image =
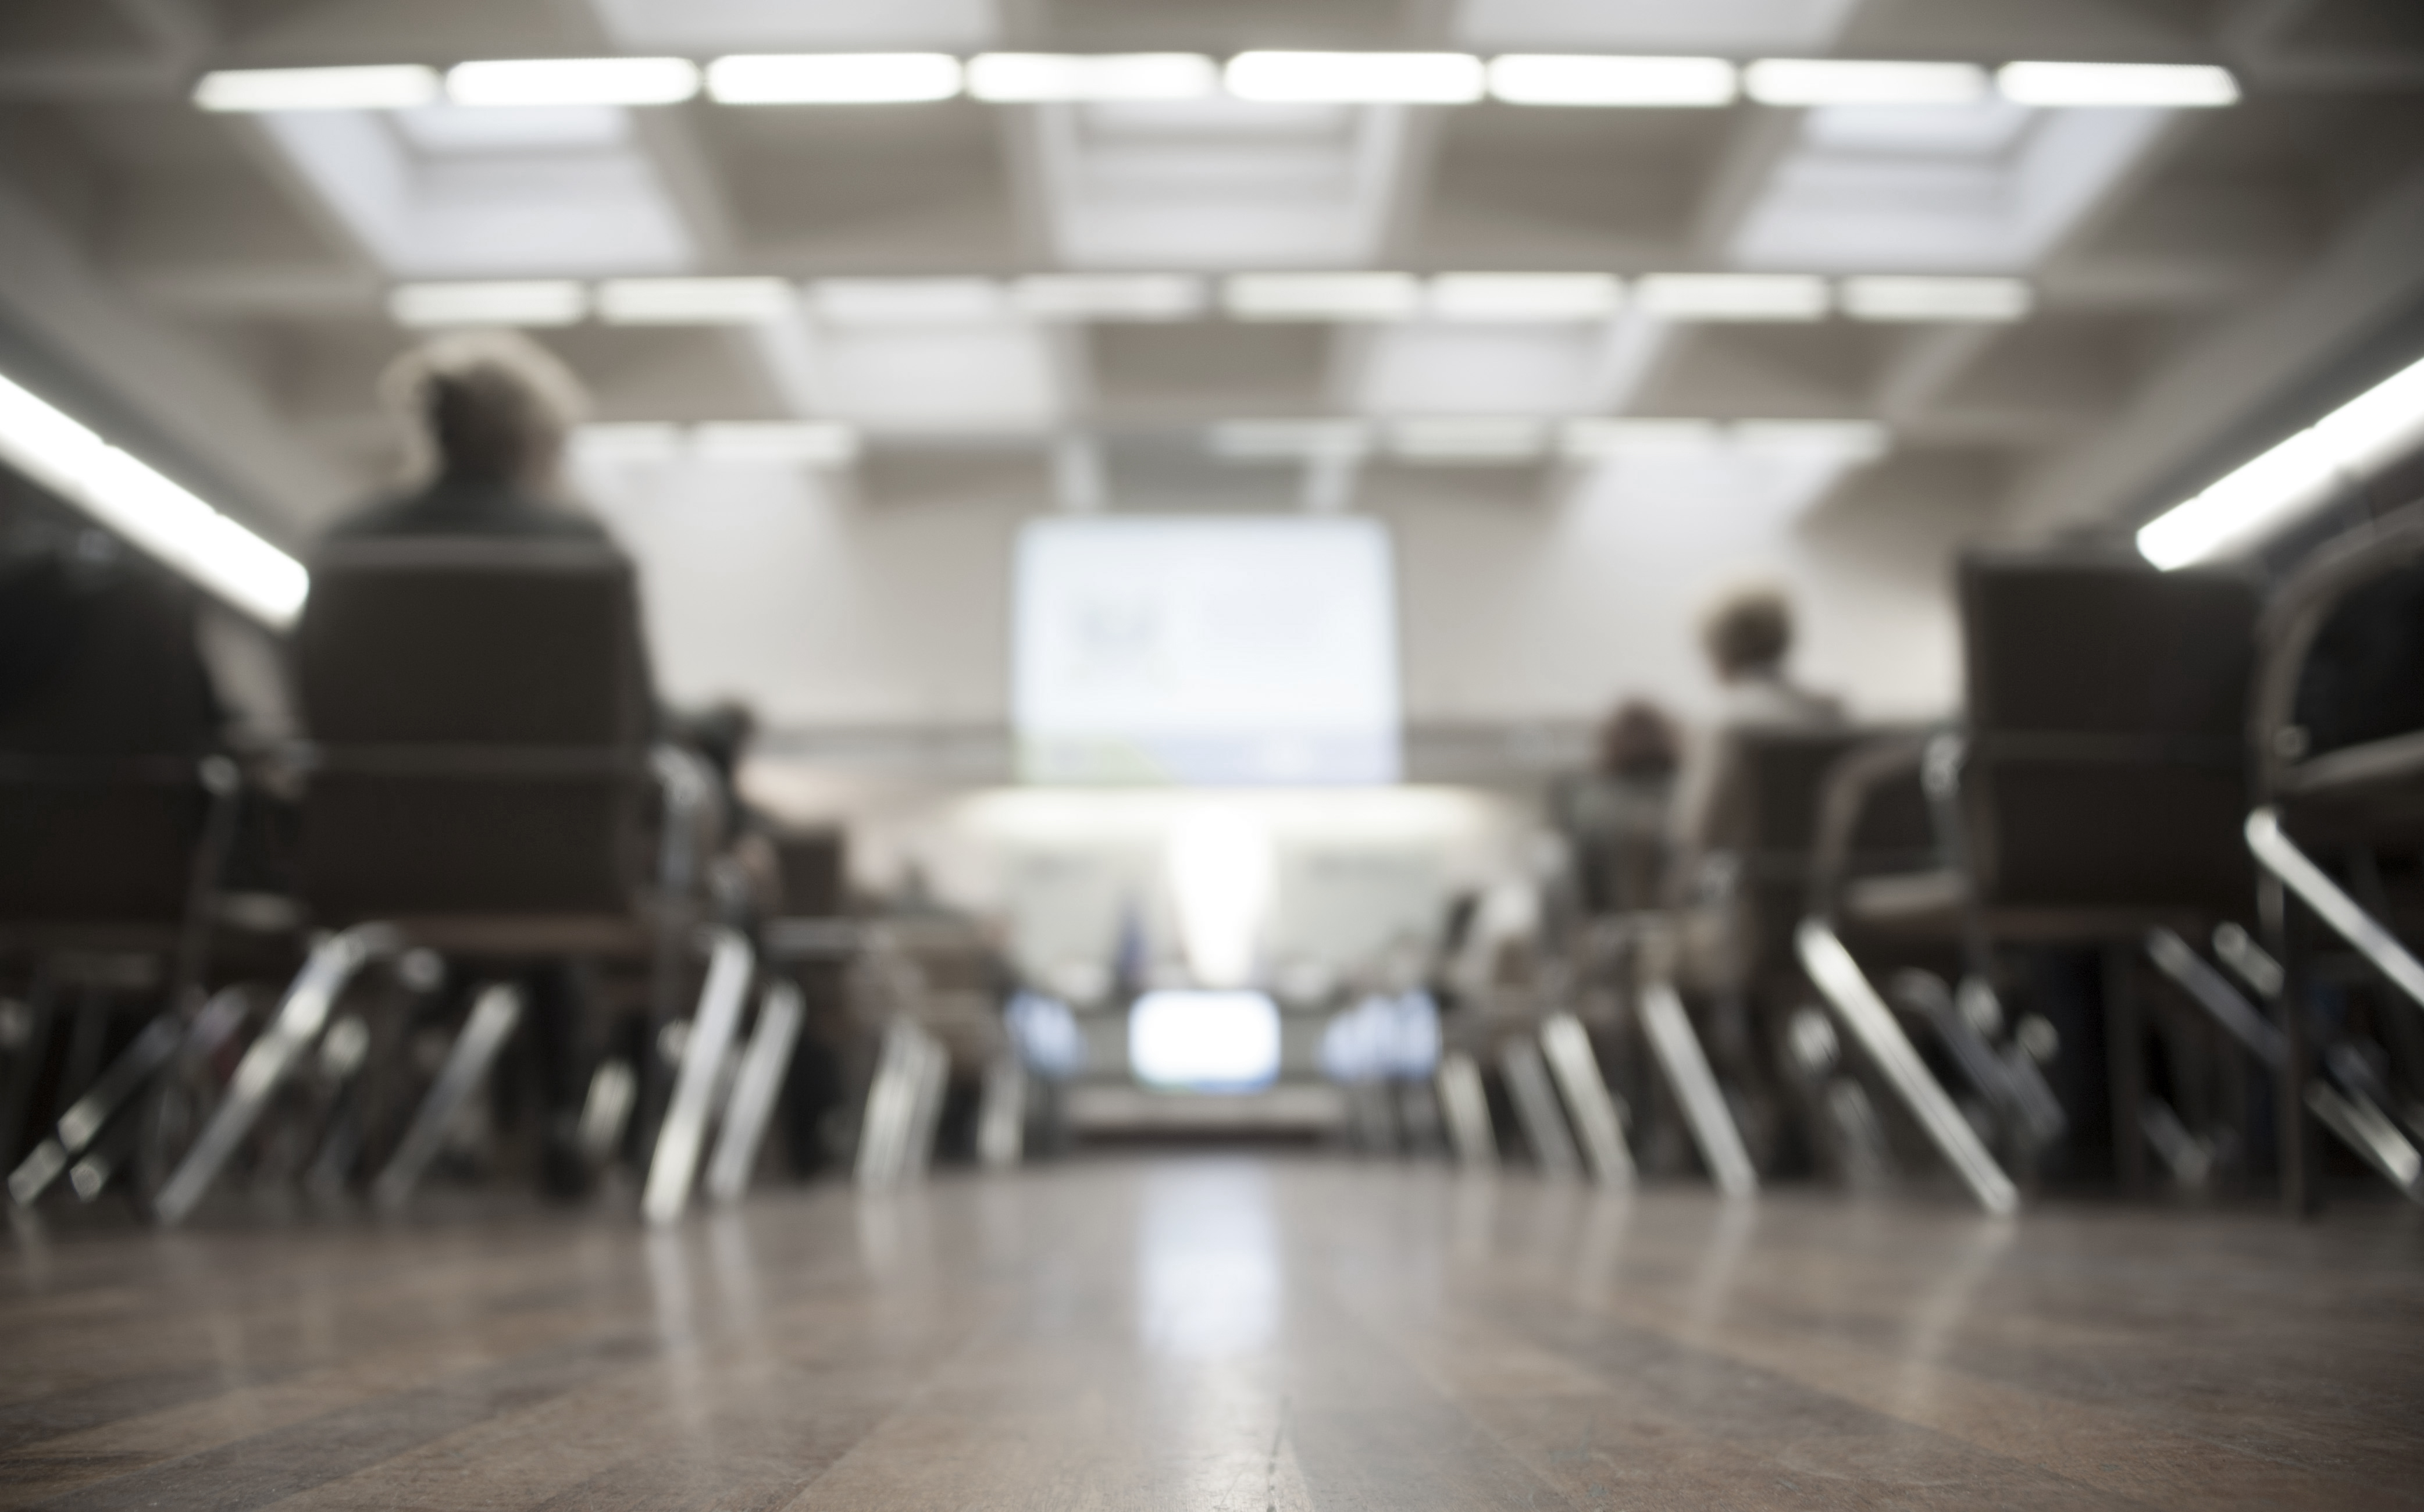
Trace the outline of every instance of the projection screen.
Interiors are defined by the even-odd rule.
[[[1386,529],[1368,517],[1156,517],[1125,516],[1042,519],[1023,528],[1015,562],[1013,695],[1021,777],[1033,783],[1216,786],[1383,784],[1399,777],[1399,706],[1393,563]]]

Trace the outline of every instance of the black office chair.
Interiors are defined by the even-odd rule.
[[[2295,1212],[2312,1212],[2321,1200],[2320,1122],[2412,1199],[2424,1202],[2424,1122],[2412,1097],[2424,1084],[2424,970],[2414,943],[2424,938],[2424,502],[2328,545],[2279,589],[2263,618],[2250,724],[2258,776],[2258,802],[2244,822],[2245,842],[2265,875],[2274,974],[2257,958],[2254,986],[2274,990],[2278,1035],[2242,1035],[2275,1069],[2285,1198]],[[2332,996],[2333,1023],[2320,1011]]]
[[[671,1023],[687,947],[705,937],[712,959],[651,1158],[644,1208],[653,1221],[678,1217],[689,1199],[755,963],[750,944],[732,929],[699,927],[700,836],[710,832],[712,782],[694,759],[651,744],[653,718],[632,569],[612,548],[582,542],[413,537],[342,543],[322,553],[295,641],[309,745],[305,754],[300,896],[323,936],[236,1075],[236,1091],[213,1116],[155,1203],[171,1224],[190,1213],[364,965],[423,948],[492,977],[373,1190],[384,1203],[401,1203],[524,1012],[514,978],[535,961],[588,956],[645,965],[656,1026]]]
[[[2142,1179],[2145,1105],[2141,1025],[2129,983],[2136,950],[2151,930],[2197,931],[2247,915],[2249,872],[2232,839],[2246,781],[2240,730],[2257,599],[2251,581],[2218,570],[2161,574],[2134,560],[2052,554],[1969,556],[1957,572],[1969,702],[1963,729],[1873,749],[1841,768],[1825,801],[1827,818],[1809,915],[1795,933],[1803,967],[1983,1206],[2002,1212],[2017,1204],[2017,1187],[1927,1068],[1849,947],[1873,956],[1921,945],[1956,947],[1966,975],[1957,991],[1907,1005],[2003,1125],[2007,1159],[2030,1159],[2065,1123],[2039,1070],[2053,1051],[2043,1026],[2006,1015],[1995,987],[1998,947],[2014,944],[2092,946],[2107,953],[2105,1027],[2118,1174],[2129,1187]],[[1936,823],[1938,864],[1926,869],[1859,877],[1846,871],[1844,837],[1873,792],[1921,773]]]
[[[0,1080],[0,1151],[13,1202],[31,1204],[63,1173],[89,1199],[122,1164],[130,1112],[143,1088],[182,1045],[206,970],[216,886],[235,811],[237,769],[218,749],[217,715],[195,640],[197,605],[193,592],[88,531],[17,552],[0,565],[0,951],[28,965],[30,992],[18,1007]],[[130,1036],[128,999],[141,1005]]]

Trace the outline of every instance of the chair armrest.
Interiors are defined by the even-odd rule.
[[[1871,799],[1886,783],[1923,769],[1932,759],[1938,741],[1948,737],[1930,734],[1887,736],[1856,747],[1830,766],[1822,787],[1818,821],[1811,852],[1810,913],[1821,917],[1833,917],[1848,867],[1853,837]]]

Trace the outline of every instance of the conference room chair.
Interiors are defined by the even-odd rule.
[[[643,1123],[630,1147],[648,1152],[643,1211],[653,1222],[678,1218],[689,1201],[739,1040],[757,963],[747,938],[711,917],[704,882],[715,826],[713,781],[694,756],[657,741],[632,570],[618,552],[584,542],[408,537],[337,543],[314,564],[312,591],[294,638],[304,726],[297,899],[317,935],[307,959],[153,1204],[164,1223],[187,1218],[308,1057],[324,1060],[340,1000],[369,967],[381,966],[417,991],[452,982],[469,1010],[402,1132],[386,1148],[371,1192],[385,1206],[400,1205],[442,1151],[508,1042],[524,1036],[541,1074],[537,1136],[544,1151],[610,1151],[636,1102]],[[610,991],[621,984],[659,1064],[586,1066],[592,1008],[560,981],[591,962]],[[709,960],[694,1013],[679,1013],[700,954]],[[369,1068],[373,1074],[408,1074],[391,1056]]]
[[[88,533],[15,552],[0,568],[0,952],[12,995],[0,1009],[0,1155],[11,1201],[30,1205],[63,1176],[88,1201],[129,1167],[150,1083],[187,1045],[209,975],[221,883],[239,804],[239,769],[221,747],[216,708],[196,642],[198,605],[193,593]]]
[[[1988,1210],[2011,1211],[2019,1200],[2012,1176],[2098,1109],[2055,1096],[2054,1081],[2103,1086],[2116,1174],[2126,1190],[2143,1186],[2149,1132],[2148,1033],[2137,962],[2153,930],[2190,939],[2250,917],[2251,875],[2236,838],[2247,788],[2242,731],[2257,597],[2252,580],[2222,569],[2159,573],[2135,560],[2089,553],[1970,554],[1956,569],[1967,710],[1959,728],[1873,745],[1839,765],[1824,795],[1820,861],[1794,945],[1804,969],[1907,1115]],[[1928,867],[1860,875],[1845,865],[1846,838],[1868,802],[1916,774],[1928,802],[1937,854]],[[2016,950],[2092,950],[2102,968],[2094,1011],[2011,1011],[2026,962]],[[1902,978],[1880,993],[1876,973],[1928,949],[1957,961],[1957,980]],[[1949,1077],[1933,1072],[1905,1026],[1919,1027]],[[1964,1087],[1983,1116],[1974,1121],[1946,1090],[1947,1079]]]
[[[2424,1202],[2424,969],[2416,952],[2424,932],[2424,503],[2415,504],[2325,545],[2277,589],[2261,620],[2250,721],[2257,799],[2243,823],[2245,841],[2261,870],[2269,950],[2239,941],[2240,984],[2270,1001],[2271,1037],[2255,1026],[2242,1037],[2274,1072],[2284,1198],[2295,1212],[2312,1213],[2324,1196],[2325,1131],[2413,1200]]]

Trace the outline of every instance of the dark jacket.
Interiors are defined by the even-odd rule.
[[[491,535],[510,537],[549,537],[612,543],[611,535],[594,519],[534,496],[508,483],[485,479],[443,476],[417,491],[375,503],[340,521],[327,534],[330,540],[431,535]]]

